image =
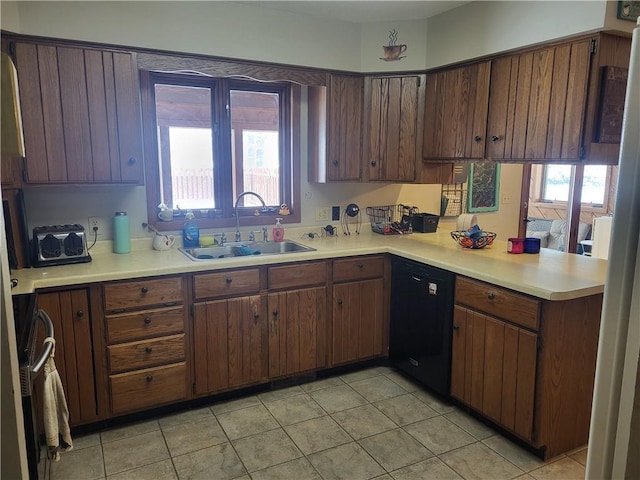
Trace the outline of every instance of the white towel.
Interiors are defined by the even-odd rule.
[[[48,458],[58,461],[60,458],[59,451],[68,451],[73,448],[68,419],[69,419],[69,413],[63,388],[60,377],[53,359],[55,352],[55,341],[52,337],[47,337],[44,343],[51,342],[53,345],[53,349],[49,358],[46,362],[44,368],[44,379],[43,412],[46,441],[48,448]]]

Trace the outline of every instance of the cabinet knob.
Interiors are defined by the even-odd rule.
[[[358,268],[362,269],[364,268],[364,264],[360,263],[356,265]]]
[[[141,289],[141,293],[143,294],[147,294],[148,292],[148,288],[146,287],[142,287]]]
[[[492,142],[494,142],[494,143],[499,141],[500,139],[500,137],[495,135],[491,137]]]
[[[481,136],[477,135],[474,137],[474,141],[477,143],[481,142],[482,138]]]
[[[259,313],[256,312],[257,313],[254,313],[253,317],[255,322],[256,321],[258,320],[260,316]]]
[[[375,167],[377,163],[375,160],[370,162],[372,167]]]
[[[132,157],[128,159],[127,163],[130,165],[135,165],[136,161],[137,160],[133,157]]]
[[[457,330],[456,331],[460,329],[460,328],[459,326],[454,324],[453,326],[453,330]]]
[[[338,305],[342,305],[343,304],[343,300],[341,299],[340,298],[337,302]]]
[[[275,310],[272,312],[273,316],[278,316],[279,313],[278,310]]]
[[[147,383],[148,382],[151,382],[153,380],[153,376],[152,375],[148,375],[146,378]]]
[[[150,347],[146,347],[145,350],[146,353],[148,354],[152,353],[152,348]]]
[[[78,310],[76,313],[76,317],[80,318],[84,316],[84,314],[83,310]]]
[[[232,278],[227,277],[225,280],[227,284],[231,284],[233,280]]]
[[[339,163],[337,159],[334,159],[332,162],[332,163],[334,166],[338,166]]]
[[[151,323],[151,319],[149,317],[145,317],[143,321],[145,322],[143,323],[147,325]]]
[[[491,292],[487,294],[487,298],[490,300],[496,299],[494,298],[496,297],[495,294],[493,292]]]

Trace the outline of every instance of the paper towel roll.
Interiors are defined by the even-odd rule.
[[[477,219],[476,215],[472,214],[461,214],[457,219],[456,229],[460,231],[461,230],[467,230],[472,226],[477,224]]]

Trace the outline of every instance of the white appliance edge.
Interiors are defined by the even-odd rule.
[[[638,366],[640,350],[640,17],[633,34],[623,122],[618,178],[618,188],[611,237],[608,268],[602,312],[586,472],[586,479],[608,479],[637,478],[638,472],[630,468],[640,470],[640,463],[637,458],[640,417],[640,409],[634,409],[634,397],[640,394],[638,383]]]

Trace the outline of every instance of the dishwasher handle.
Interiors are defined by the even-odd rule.
[[[31,396],[33,391],[33,380],[40,372],[44,365],[51,355],[54,348],[54,341],[48,340],[54,338],[54,330],[53,323],[49,316],[44,310],[40,309],[37,313],[37,318],[43,323],[45,330],[45,339],[42,350],[38,358],[31,364],[20,367],[20,375],[21,393],[23,397]]]

